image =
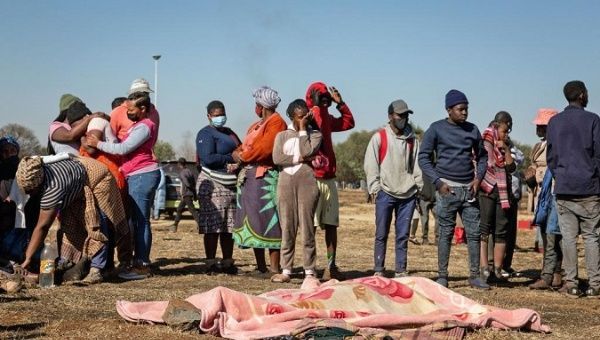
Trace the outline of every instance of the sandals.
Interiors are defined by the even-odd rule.
[[[276,283],[289,283],[291,279],[290,276],[289,276],[285,274],[280,273],[273,275],[271,278],[271,282]]]

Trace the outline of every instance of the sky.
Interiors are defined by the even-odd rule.
[[[356,130],[371,130],[386,124],[388,104],[397,99],[404,99],[415,113],[409,119],[424,129],[434,121],[448,117],[444,107],[444,93],[453,88],[463,91],[470,101],[469,119],[483,129],[498,111],[507,110],[514,118],[512,139],[533,145],[537,139],[532,121],[539,107],[565,108],[562,86],[569,80],[584,80],[589,91],[589,111],[600,111],[600,26],[597,21],[600,5],[599,1],[353,1],[143,1],[0,1],[0,125],[16,123],[30,127],[45,146],[49,123],[57,116],[59,97],[66,92],[81,98],[92,111],[110,112],[111,99],[125,95],[134,78],[144,77],[156,88],[153,55],[159,55],[157,107],[161,115],[160,139],[170,142],[176,149],[182,144],[192,142],[198,130],[207,124],[206,105],[215,98],[225,103],[229,125],[242,137],[255,118],[252,90],[264,84],[276,89],[283,100],[278,110],[283,113],[292,100],[304,97],[308,85],[314,81],[322,81],[337,88],[355,115]],[[342,141],[349,136],[348,132],[335,134],[334,141]]]

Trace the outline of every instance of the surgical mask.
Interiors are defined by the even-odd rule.
[[[127,116],[129,120],[136,122],[139,120],[136,114],[131,114],[127,113]]]
[[[403,131],[406,126],[407,123],[407,119],[405,118],[403,119],[394,119],[393,122],[394,125],[398,130]]]
[[[227,118],[226,116],[219,116],[215,117],[212,117],[210,118],[212,126],[216,127],[217,128],[223,127],[226,124]]]

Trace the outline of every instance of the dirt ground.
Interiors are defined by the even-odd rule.
[[[70,285],[47,289],[30,288],[16,295],[0,294],[0,339],[63,338],[100,339],[104,338],[163,339],[212,338],[172,330],[166,326],[127,323],[120,318],[115,309],[115,300],[141,301],[183,298],[221,285],[244,292],[256,294],[282,287],[282,285],[244,275],[255,268],[252,251],[236,249],[234,255],[241,272],[236,276],[217,275],[210,276],[203,273],[207,267],[201,238],[194,230],[191,219],[182,221],[178,233],[168,233],[169,220],[160,220],[153,223],[154,240],[152,258],[160,268],[154,277],[142,281],[128,282],[110,282],[84,287]],[[600,299],[572,299],[551,291],[531,291],[525,286],[538,275],[541,264],[541,255],[532,251],[534,231],[519,229],[518,249],[515,255],[514,268],[525,272],[527,277],[511,280],[511,284],[505,287],[497,287],[490,291],[478,291],[467,286],[466,246],[453,246],[450,267],[450,288],[478,302],[510,309],[531,308],[541,313],[543,322],[552,328],[551,334],[486,330],[468,332],[467,339],[585,339],[600,339]],[[374,225],[374,206],[364,203],[364,195],[357,191],[343,191],[341,195],[341,226],[339,232],[338,265],[351,278],[372,274]],[[409,244],[409,271],[411,275],[436,278],[437,252],[434,246],[417,246]],[[321,265],[325,262],[323,232],[318,232],[318,258]],[[388,245],[388,269],[393,263],[393,240]],[[580,248],[580,275],[585,276],[583,253]],[[293,279],[286,287],[298,287],[301,279]],[[296,263],[301,263],[298,253]]]

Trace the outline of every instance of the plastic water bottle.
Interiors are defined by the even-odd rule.
[[[56,266],[56,258],[58,257],[58,253],[56,248],[54,244],[49,243],[45,243],[41,256],[40,268],[39,279],[39,286],[42,288],[47,288],[54,287],[54,277]]]

